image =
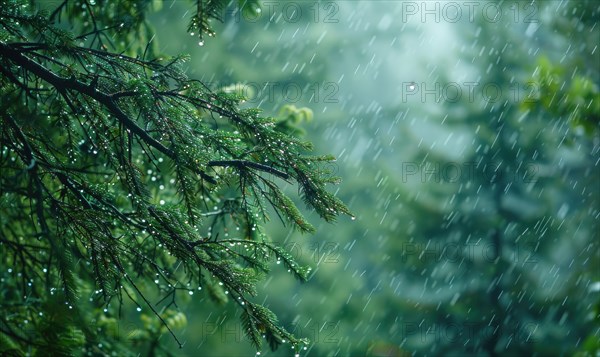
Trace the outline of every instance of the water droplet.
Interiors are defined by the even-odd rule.
[[[204,41],[202,40],[201,39],[198,43],[199,46],[204,46]]]

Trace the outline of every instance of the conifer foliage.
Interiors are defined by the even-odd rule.
[[[182,69],[188,58],[160,56],[146,14],[161,3],[146,0],[124,1],[90,0],[38,1],[0,0],[0,353],[18,355],[29,353],[53,354],[133,352],[131,344],[107,333],[126,305],[145,311],[159,324],[158,331],[169,332],[179,342],[173,329],[186,321],[175,309],[181,295],[206,294],[220,303],[230,300],[239,306],[241,324],[257,350],[265,338],[272,350],[286,342],[299,349],[306,342],[283,329],[273,312],[253,301],[256,281],[268,270],[270,261],[277,260],[298,279],[305,280],[311,269],[299,265],[288,252],[271,242],[261,227],[270,210],[284,222],[303,232],[315,231],[282,189],[282,184],[296,184],[302,200],[330,223],[340,214],[350,214],[345,205],[325,189],[327,184],[339,181],[326,169],[333,156],[310,156],[311,145],[280,129],[275,118],[265,117],[256,109],[244,108],[242,95],[224,90],[215,92],[199,81],[188,78]],[[191,3],[189,32],[204,42],[204,35],[214,36],[210,21],[219,20],[227,5],[239,11],[257,11],[256,1],[230,1],[198,0]],[[145,331],[149,339],[160,336]]]

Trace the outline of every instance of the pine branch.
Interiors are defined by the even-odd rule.
[[[12,48],[12,47],[0,41],[0,55],[10,59],[15,63],[30,71],[53,86],[60,93],[65,97],[65,91],[69,89],[82,93],[94,99],[103,105],[122,123],[130,130],[151,146],[155,148],[172,159],[177,159],[174,152],[152,137],[143,129],[141,128],[122,111],[110,95],[102,92],[94,86],[85,84],[79,81],[74,76],[68,79],[60,77],[36,62],[28,58]],[[199,174],[207,181],[213,184],[217,184],[215,180],[197,168],[192,168],[195,172]]]
[[[54,12],[33,12],[19,0],[0,7],[0,89],[5,96],[0,109],[0,180],[1,240],[10,252],[1,258],[21,270],[20,278],[7,280],[26,300],[15,299],[23,316],[37,316],[28,305],[37,297],[47,300],[51,287],[62,287],[66,298],[86,319],[64,322],[64,329],[53,333],[53,341],[61,341],[50,351],[72,351],[61,339],[64,330],[81,331],[93,312],[80,311],[75,292],[94,291],[92,299],[112,310],[123,306],[123,297],[148,303],[159,330],[167,328],[179,344],[167,318],[146,297],[148,285],[157,289],[159,302],[176,306],[177,293],[203,287],[212,299],[224,301],[230,298],[242,308],[241,320],[257,348],[265,338],[273,350],[285,341],[295,346],[303,342],[281,327],[272,311],[247,301],[247,297],[256,295],[257,279],[269,270],[269,259],[275,256],[297,279],[306,280],[308,269],[299,265],[288,252],[268,242],[260,223],[268,218],[267,204],[271,204],[278,216],[305,231],[314,231],[290,198],[278,187],[274,178],[298,182],[306,202],[329,221],[347,208],[324,188],[333,180],[317,167],[323,159],[301,155],[312,146],[280,130],[276,119],[261,117],[259,109],[240,110],[240,96],[213,91],[203,82],[188,79],[182,67],[183,56],[164,62],[160,59],[146,60],[147,42],[142,57],[131,55],[141,47],[105,51],[114,36],[128,36],[146,25],[144,14],[146,2],[97,2],[94,9],[87,0],[63,1]],[[213,34],[209,19],[219,19],[224,0],[197,0],[196,32]],[[243,239],[220,239],[235,224]],[[239,11],[256,10],[257,0],[238,2]],[[46,284],[27,284],[37,276],[44,277]],[[67,22],[55,27],[52,22],[64,15]],[[40,246],[23,244],[24,239],[37,239]],[[175,184],[175,188],[158,185],[163,179]],[[30,326],[47,320],[40,316]],[[150,348],[160,348],[154,340]]]
[[[266,165],[249,161],[241,160],[223,160],[219,161],[212,161],[208,162],[207,166],[220,166],[225,167],[234,166],[240,168],[251,168],[269,173],[281,178],[285,180],[289,179],[289,175],[287,173]]]

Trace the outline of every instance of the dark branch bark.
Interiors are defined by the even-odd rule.
[[[234,166],[240,168],[251,168],[273,174],[274,175],[286,180],[289,179],[289,175],[284,172],[269,166],[249,161],[239,160],[224,160],[220,161],[212,161],[208,163],[208,166],[222,166],[220,167]]]
[[[65,90],[73,90],[86,95],[103,105],[126,127],[148,144],[172,159],[176,159],[176,155],[174,151],[168,148],[148,134],[145,130],[140,127],[124,113],[115,101],[112,95],[101,92],[95,86],[86,84],[79,81],[73,77],[68,79],[59,76],[33,60],[23,55],[9,45],[0,42],[0,55],[14,62],[50,84],[65,97]],[[201,175],[201,177],[212,184],[217,183],[214,179],[197,168],[190,168],[195,172]]]
[[[149,133],[139,126],[126,114],[121,109],[116,102],[115,99],[132,93],[123,92],[119,92],[112,94],[108,94],[98,90],[96,86],[86,84],[73,77],[69,78],[64,78],[57,75],[35,61],[25,56],[18,51],[7,44],[0,42],[0,55],[14,62],[50,84],[60,93],[66,97],[66,90],[72,90],[88,96],[95,100],[107,108],[123,125],[149,145],[161,152],[172,159],[176,159],[177,156],[175,152],[152,137]],[[224,160],[222,161],[212,161],[208,162],[207,166],[234,166],[240,168],[250,168],[272,174],[286,180],[289,179],[289,175],[284,172],[266,165],[248,161],[236,160]],[[193,171],[198,173],[207,181],[214,184],[216,183],[214,179],[196,168],[192,168]]]
[[[26,69],[47,82],[59,91],[63,91],[68,89],[77,91],[94,99],[103,105],[120,121],[130,130],[141,138],[150,145],[171,158],[175,158],[174,152],[152,137],[125,114],[114,101],[111,95],[101,92],[94,86],[85,84],[72,77],[68,79],[58,76],[33,60],[23,55],[9,45],[0,42],[0,54]]]

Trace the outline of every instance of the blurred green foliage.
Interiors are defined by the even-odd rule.
[[[588,77],[577,75],[568,81],[565,67],[558,65],[553,65],[547,57],[541,56],[538,60],[534,75],[529,81],[534,85],[534,92],[531,97],[523,101],[523,110],[543,110],[553,117],[560,117],[569,122],[574,130],[582,129],[588,136],[596,133],[600,124],[600,91],[597,84]]]

